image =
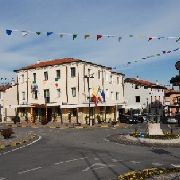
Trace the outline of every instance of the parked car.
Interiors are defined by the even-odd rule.
[[[169,124],[174,124],[178,123],[178,119],[176,117],[170,116],[165,116],[161,118],[162,123]]]
[[[129,116],[131,115],[120,114],[119,117],[120,122],[122,123],[135,124],[137,123],[137,119],[133,117]]]
[[[133,119],[136,119],[137,122],[142,123],[144,122],[144,119],[142,115],[133,115]]]

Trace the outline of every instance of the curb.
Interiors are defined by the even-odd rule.
[[[121,125],[116,125],[112,126],[106,125],[101,125],[95,126],[97,125],[93,126],[77,126],[73,127],[73,126],[68,127],[67,125],[67,127],[65,126],[62,127],[58,125],[58,126],[49,125],[48,127],[48,125],[46,126],[28,125],[27,125],[21,124],[23,125],[14,125],[11,127],[16,128],[20,127],[25,128],[29,128],[27,127],[34,128],[43,128],[58,129],[80,129],[91,128],[89,129],[96,128],[126,128],[128,127],[124,127]]]
[[[2,151],[6,149],[7,148],[11,147],[12,148],[16,148],[17,146],[25,144],[30,142],[34,140],[38,137],[36,134],[32,134],[34,135],[30,135],[30,137],[25,137],[27,138],[17,141],[18,140],[10,142],[7,144],[1,144],[0,147],[0,151]]]

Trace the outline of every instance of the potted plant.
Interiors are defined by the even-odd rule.
[[[12,128],[5,128],[7,129],[2,129],[1,131],[1,135],[4,136],[4,139],[7,139],[11,137],[11,136],[14,132],[13,133]]]

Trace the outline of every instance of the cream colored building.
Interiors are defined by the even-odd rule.
[[[137,78],[126,78],[124,82],[125,82],[125,103],[126,101],[125,109],[128,110],[139,110],[139,112],[144,112],[148,113],[157,114],[157,113],[161,115],[163,114],[164,98],[165,89],[167,89],[163,86],[158,84],[158,82],[154,83],[144,80]]]
[[[89,111],[90,113],[90,117],[94,122],[103,121],[116,120],[118,117],[118,110],[124,105],[124,91],[123,93],[124,74],[113,72],[111,68],[93,63],[71,58],[64,58],[62,59],[58,59],[47,61],[39,61],[36,63],[14,71],[17,72],[18,90],[19,116],[23,119],[29,120],[33,122],[38,121],[59,121],[63,123],[68,122],[87,124],[89,124]],[[89,104],[89,93],[91,102]],[[88,89],[88,83],[89,85],[89,92]],[[95,100],[97,102],[96,106]]]
[[[17,104],[18,104],[17,99],[17,85],[13,83],[13,84],[9,85],[11,84],[4,85],[0,85],[0,121],[3,122],[8,122],[12,120],[12,118],[16,116]]]

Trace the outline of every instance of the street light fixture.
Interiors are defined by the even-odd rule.
[[[88,105],[89,115],[89,125],[90,123],[90,113],[91,115],[90,110],[90,93],[89,80],[90,78],[94,78],[93,74],[94,75],[94,73],[92,74],[89,74],[84,76],[84,79],[85,77],[87,79],[88,87],[89,102],[88,101],[89,107]]]

